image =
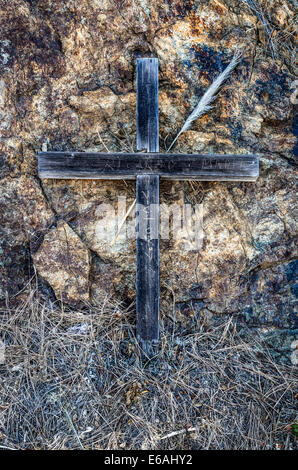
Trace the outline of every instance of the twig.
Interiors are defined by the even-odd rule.
[[[178,431],[174,431],[166,435],[159,439],[162,440],[178,435],[183,434],[187,432],[191,432],[196,431],[196,429],[195,427],[191,427],[193,428],[183,429]]]

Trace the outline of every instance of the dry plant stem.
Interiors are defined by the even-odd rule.
[[[112,241],[111,240],[111,245],[113,245],[116,241],[120,233],[122,228],[133,209],[136,203],[136,199],[134,199],[133,203],[132,203],[122,220],[118,228],[117,234],[116,235]]]
[[[81,450],[85,450],[83,445],[82,444],[78,434],[75,428],[68,412],[64,408],[64,412],[66,416],[67,421],[72,429],[77,440],[81,449]]]
[[[98,136],[100,140],[100,141],[104,147],[107,152],[109,152],[109,150],[103,140],[99,132],[98,131]]]
[[[179,133],[178,133],[166,152],[168,152],[173,146],[181,134],[189,129],[192,123],[212,108],[211,104],[215,99],[217,93],[224,82],[229,76],[239,62],[241,55],[239,51],[236,51],[230,63],[226,68],[214,81],[209,87],[200,100],[196,107],[187,119]]]
[[[197,430],[195,429],[197,428],[193,427],[192,428],[180,430],[178,431],[174,431],[166,435],[159,439],[162,440],[167,439],[171,437],[172,437],[185,433],[189,432],[193,432]]]
[[[187,449],[274,449],[278,446],[284,449],[295,449],[298,445],[291,427],[297,420],[295,397],[298,382],[297,367],[274,363],[264,341],[254,331],[243,340],[236,327],[236,319],[231,315],[224,315],[219,324],[204,327],[199,318],[185,319],[184,323],[168,320],[168,310],[161,311],[161,343],[158,357],[144,365],[139,360],[134,331],[134,315],[110,295],[103,293],[101,302],[82,309],[63,306],[50,302],[39,293],[34,279],[28,296],[17,304],[15,299],[0,310],[0,336],[5,345],[4,363],[0,365],[0,446],[20,449],[148,449],[152,450]]]
[[[246,4],[251,11],[256,14],[257,17],[260,21],[261,22],[267,37],[267,41],[269,46],[271,50],[272,56],[275,59],[277,55],[277,49],[275,44],[273,40],[273,35],[274,29],[266,17],[261,5],[259,5],[257,0],[256,1],[252,0],[240,0],[243,2],[242,3]]]

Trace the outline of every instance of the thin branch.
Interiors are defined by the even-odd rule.
[[[196,428],[194,427],[192,427],[188,429],[183,429],[178,431],[174,431],[160,438],[160,440],[163,440],[168,438],[173,437],[177,435],[183,434],[188,432],[192,432],[196,431]]]

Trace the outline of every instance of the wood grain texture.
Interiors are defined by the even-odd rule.
[[[149,152],[159,152],[159,122],[158,99],[158,59],[154,58],[142,58],[137,60],[137,149]]]
[[[136,227],[137,235],[137,244],[136,257],[137,263],[136,280],[137,337],[141,348],[142,354],[149,359],[156,354],[158,349],[158,343],[159,289],[159,176],[145,174],[148,168],[148,160],[144,154],[127,164],[135,171],[141,168],[141,173],[135,173],[137,178],[136,187],[137,204],[136,209],[137,223]],[[158,59],[144,58],[137,60],[137,149],[149,152],[159,152],[159,123],[158,100]]]
[[[137,255],[136,294],[137,326],[137,337],[142,351],[146,358],[150,358],[158,352],[159,328],[158,322],[159,312],[159,177],[175,180],[184,180],[191,179],[205,181],[255,181],[259,174],[259,161],[256,155],[211,155],[189,154],[159,154],[158,89],[158,59],[137,59],[137,149],[145,153],[100,153],[66,152],[40,152],[38,156],[38,169],[40,178],[75,179],[136,179],[136,194],[137,202],[136,209]]]
[[[136,289],[137,295],[136,301],[137,321],[137,337],[142,350],[145,355],[150,358],[157,353],[159,333],[158,321],[159,313],[159,176],[142,175],[137,177],[136,190],[136,197],[137,201],[136,210],[136,215],[137,249],[136,253],[137,259]]]
[[[39,152],[39,177],[44,178],[73,179],[134,179],[139,175],[158,175],[166,179],[181,180],[191,179],[205,181],[255,181],[259,174],[259,160],[257,155],[217,155],[183,154],[137,153],[116,153],[112,154],[106,153],[54,152]]]

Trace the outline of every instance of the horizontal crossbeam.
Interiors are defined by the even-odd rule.
[[[204,181],[255,181],[259,174],[259,166],[258,157],[254,155],[216,155],[184,154],[138,153],[100,153],[66,152],[39,152],[39,177],[44,178],[71,179],[134,179],[140,175],[157,175],[163,178],[175,180],[185,180],[190,179]]]

